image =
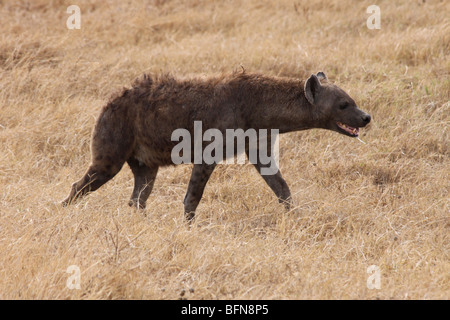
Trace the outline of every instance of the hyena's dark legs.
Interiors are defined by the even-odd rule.
[[[146,205],[147,200],[152,191],[155,180],[158,170],[157,166],[153,167],[149,167],[135,159],[136,158],[132,158],[127,161],[133,173],[135,179],[133,192],[130,200],[128,205],[143,209]]]
[[[289,210],[292,204],[291,193],[288,186],[286,182],[282,176],[279,168],[275,174],[270,174],[266,175],[261,173],[261,168],[266,168],[270,166],[270,164],[264,165],[258,162],[256,163],[252,163],[257,170],[261,175],[261,176],[272,190],[278,198],[279,202],[284,204],[286,209]],[[248,151],[246,151],[247,155],[248,157]]]
[[[96,190],[104,184],[111,179],[119,172],[125,161],[121,162],[116,160],[114,163],[92,163],[85,175],[78,181],[73,184],[69,196],[61,203],[66,206],[90,192],[92,192]]]
[[[97,121],[92,135],[91,152],[91,164],[85,175],[78,181],[73,184],[69,195],[61,204],[67,205],[88,193],[96,190],[116,175],[120,170],[125,162],[131,156],[134,146],[133,130],[129,130],[128,117],[127,111],[131,108],[126,108],[111,102],[100,115]]]
[[[210,177],[216,165],[217,164],[206,165],[208,164],[194,164],[191,176],[186,195],[184,200],[185,214],[186,220],[190,221],[194,218],[196,209],[202,197],[206,184]]]

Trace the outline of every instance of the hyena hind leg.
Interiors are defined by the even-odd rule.
[[[71,191],[68,197],[63,201],[63,205],[67,205],[88,193],[96,190],[115,176],[120,170],[125,162],[133,152],[134,142],[133,132],[130,128],[129,113],[130,108],[126,107],[121,100],[116,99],[108,104],[103,110],[97,120],[92,134],[91,151],[91,157],[92,161],[88,170],[82,179],[72,185]]]
[[[68,197],[62,202],[62,206],[67,206],[85,195],[98,189],[104,184],[115,176],[120,170],[123,164],[124,163],[115,165],[107,164],[102,165],[100,164],[92,164],[89,168],[85,175],[78,181],[74,183]]]
[[[158,170],[158,166],[150,167],[140,162],[134,158],[130,158],[127,162],[131,169],[133,173],[134,177],[134,188],[128,205],[141,209],[145,208],[146,202],[152,191]]]

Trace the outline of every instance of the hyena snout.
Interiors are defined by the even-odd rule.
[[[360,127],[361,128],[366,126],[370,123],[371,119],[370,115],[364,111],[358,108],[356,108],[356,112],[353,113],[353,115],[350,115],[347,120],[349,125],[352,125],[356,127]]]
[[[362,114],[361,118],[364,124],[364,126],[368,124],[371,120],[371,116],[368,114],[364,112],[363,111],[363,116]]]

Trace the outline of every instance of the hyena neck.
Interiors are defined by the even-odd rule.
[[[320,111],[308,102],[304,93],[304,81],[294,79],[278,78],[274,78],[259,76],[254,76],[256,81],[249,81],[245,90],[248,101],[244,102],[245,105],[250,106],[248,116],[250,127],[277,129],[282,133],[323,127]]]

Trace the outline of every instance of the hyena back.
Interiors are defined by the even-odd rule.
[[[143,209],[152,190],[159,167],[173,164],[171,152],[177,143],[170,138],[175,129],[185,128],[193,135],[195,121],[201,121],[204,130],[215,128],[224,133],[226,129],[278,129],[280,133],[317,128],[332,130],[351,137],[357,137],[360,129],[370,123],[370,116],[359,109],[353,99],[337,86],[330,83],[321,71],[305,80],[269,77],[257,74],[237,73],[224,77],[205,79],[177,80],[169,76],[152,79],[149,75],[135,83],[131,89],[127,89],[119,96],[111,100],[102,110],[97,120],[93,131],[91,143],[91,164],[83,177],[73,184],[69,196],[63,201],[63,205],[67,205],[86,194],[96,190],[116,175],[126,161],[134,174],[134,187],[129,204]],[[216,165],[203,163],[194,164],[184,202],[186,219],[191,220],[204,191],[206,184]],[[279,170],[274,175],[261,175],[281,202],[289,209],[291,203],[291,193]],[[261,172],[263,164],[257,161],[253,165]]]

